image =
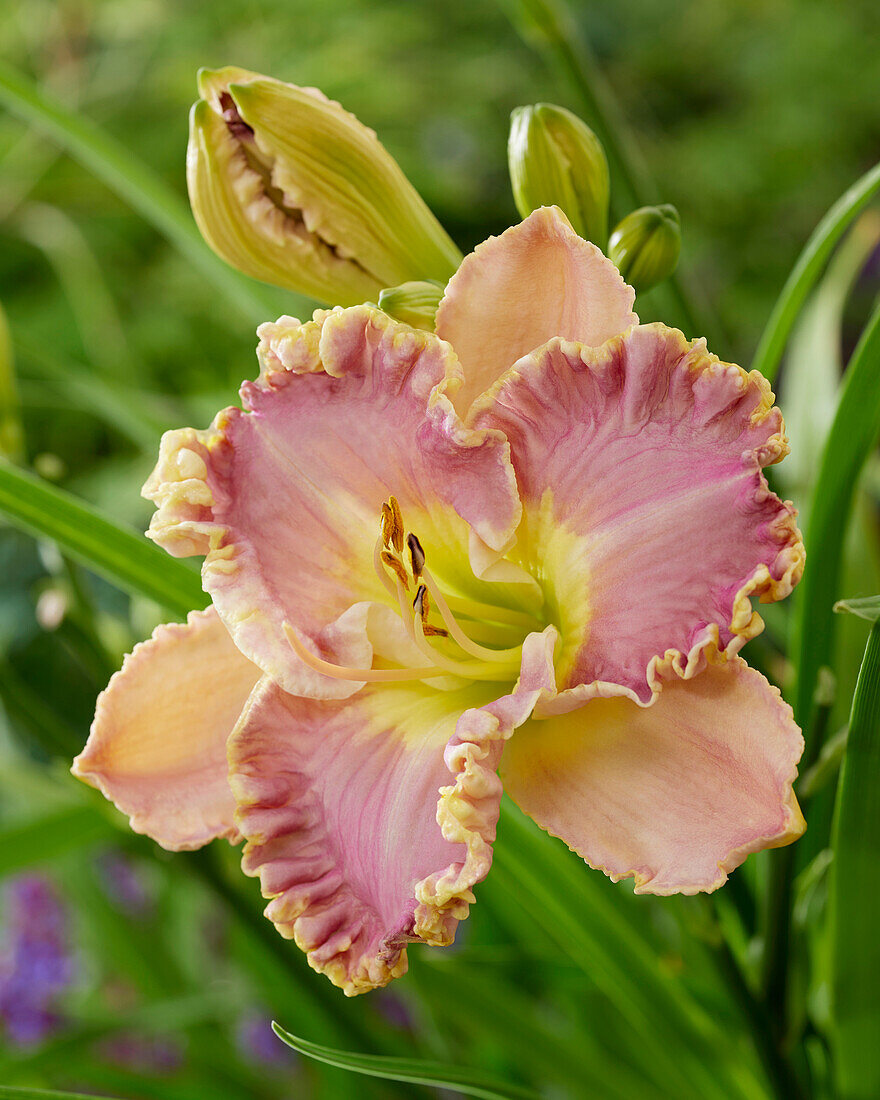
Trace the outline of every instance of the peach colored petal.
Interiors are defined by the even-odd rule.
[[[749,598],[771,601],[785,597],[800,578],[805,555],[793,508],[770,492],[761,468],[787,454],[783,423],[766,380],[708,354],[702,341],[688,343],[680,333],[658,324],[638,327],[596,349],[557,339],[522,360],[474,406],[474,423],[507,434],[525,513],[511,558],[542,580],[549,618],[559,627],[563,645],[557,663],[561,695],[541,711],[564,710],[593,696],[621,693],[649,702],[664,667],[695,675],[715,649],[731,655],[764,627]]]
[[[159,463],[144,492],[159,505],[148,533],[173,554],[204,553],[203,583],[240,649],[288,691],[315,697],[341,697],[354,690],[349,682],[331,680],[305,667],[287,643],[282,627],[287,620],[324,659],[355,667],[370,667],[371,650],[359,617],[344,619],[352,603],[388,599],[374,569],[373,555],[382,503],[395,494],[409,528],[416,531],[434,562],[445,557],[467,570],[469,538],[472,532],[497,555],[508,549],[521,512],[506,442],[499,432],[464,428],[443,391],[460,369],[449,347],[434,336],[397,323],[376,309],[360,307],[316,314],[317,320],[302,325],[291,318],[260,327],[260,379],[241,388],[245,410],[226,409],[207,432],[179,431],[164,437]]]
[[[145,833],[169,850],[197,849],[216,837],[241,840],[233,820],[235,804],[227,779],[226,742],[261,672],[240,654],[212,607],[205,611],[191,613],[186,624],[160,625],[149,640],[138,644],[98,698],[95,717],[86,746],[73,763],[72,774],[98,789],[131,819],[133,831]]]
[[[463,416],[476,397],[492,385],[517,359],[555,336],[597,346],[638,322],[633,312],[634,290],[625,284],[615,266],[597,247],[576,234],[564,214],[556,207],[543,207],[497,237],[491,237],[468,255],[449,283],[436,315],[436,333],[453,345],[464,370],[464,384],[453,400]]]
[[[794,842],[806,828],[792,789],[804,740],[778,690],[736,656],[728,663],[715,663],[694,680],[671,679],[649,707],[640,707],[627,698],[596,699],[563,717],[530,721],[506,746],[500,769],[506,791],[536,822],[614,880],[633,876],[636,893],[687,894],[717,889],[750,853]]]
[[[351,996],[384,985],[406,971],[406,943],[418,940],[437,945],[450,943],[473,898],[472,888],[489,870],[501,791],[494,772],[503,740],[527,717],[540,694],[552,687],[552,633],[531,636],[519,690],[493,703],[488,685],[438,692],[422,684],[368,686],[348,700],[312,700],[287,695],[266,677],[253,695],[229,744],[230,782],[238,802],[237,822],[246,840],[242,869],[260,877],[264,896],[272,899],[265,912],[283,936],[294,939],[316,969]]]

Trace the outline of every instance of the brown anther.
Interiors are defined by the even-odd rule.
[[[413,577],[418,582],[424,568],[426,559],[424,551],[417,537],[411,532],[407,537],[407,544],[410,554]]]
[[[380,522],[380,537],[384,546],[389,547],[392,541],[394,526],[394,517],[392,509],[387,502],[382,504],[382,508]]]
[[[423,632],[425,636],[432,636],[447,637],[449,633],[445,629],[433,626],[427,622],[430,609],[430,600],[428,592],[425,585],[420,585],[413,601],[413,607],[419,616],[421,621]]]
[[[409,578],[403,565],[393,552],[386,550],[382,550],[380,554],[380,558],[383,564],[392,570],[403,585],[405,589],[409,589]]]
[[[402,553],[404,542],[404,529],[402,513],[398,502],[395,496],[391,495],[387,501],[392,517],[392,524],[390,532],[390,536],[391,542],[394,548],[398,553]]]

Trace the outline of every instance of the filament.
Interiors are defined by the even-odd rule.
[[[521,647],[504,650],[496,650],[485,647],[471,640],[463,631],[454,617],[444,597],[427,568],[423,567],[421,580],[432,596],[443,621],[453,639],[457,642],[462,649],[481,660],[508,662],[521,654]]]
[[[315,671],[335,679],[370,682],[402,682],[435,677],[443,674],[444,670],[435,666],[406,669],[370,669],[341,666],[321,659],[304,647],[291,626],[285,621],[283,625],[284,634],[291,647],[300,659]]]

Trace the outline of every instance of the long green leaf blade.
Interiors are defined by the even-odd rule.
[[[837,412],[825,445],[810,510],[806,542],[811,557],[797,595],[791,653],[797,672],[794,706],[796,719],[809,731],[815,689],[820,668],[829,663],[833,644],[833,607],[837,596],[844,538],[848,525],[856,482],[863,466],[880,435],[880,309],[878,305],[850,359]],[[821,748],[821,738],[808,737],[803,766],[812,764]]]
[[[0,1085],[0,1100],[119,1100],[119,1098],[111,1097],[104,1094],[100,1095],[94,1093],[86,1094],[63,1091]]]
[[[172,558],[138,534],[113,522],[71,495],[0,459],[0,513],[4,513],[14,525],[38,537],[48,538],[58,543],[72,557],[126,591],[148,597],[175,615],[184,616],[192,609],[205,607],[208,602],[197,574],[182,562]]]
[[[532,1090],[508,1084],[480,1070],[462,1068],[419,1060],[363,1054],[338,1050],[317,1044],[289,1033],[273,1021],[272,1027],[276,1035],[291,1048],[306,1056],[329,1065],[363,1075],[389,1080],[440,1087],[485,1100],[538,1100],[539,1094]]]
[[[775,377],[790,333],[800,310],[819,277],[835,246],[851,223],[880,190],[880,163],[878,163],[846,191],[829,210],[813,232],[795,264],[777,300],[759,343],[752,366],[771,380]]]
[[[877,935],[876,910],[880,892],[880,715],[880,623],[875,623],[870,634],[853,700],[847,749],[840,779],[834,836],[831,886],[832,1034],[839,1100],[873,1100],[880,1095],[880,987],[880,939]]]
[[[84,166],[99,178],[152,225],[226,297],[229,302],[251,322],[263,320],[277,313],[274,297],[230,268],[205,245],[183,200],[168,187],[160,177],[134,157],[132,152],[87,119],[70,111],[45,95],[22,75],[7,65],[0,65],[0,102],[25,121],[41,129],[56,141]]]
[[[493,877],[512,884],[514,894],[569,958],[582,969],[623,1016],[664,1081],[684,1094],[689,1090],[705,1098],[742,1095],[720,1066],[707,1067],[708,1052],[722,1039],[713,1019],[675,979],[663,973],[649,944],[621,916],[620,912],[584,879],[583,867],[573,868],[567,851],[517,810],[506,796],[502,803],[501,842],[495,845]]]

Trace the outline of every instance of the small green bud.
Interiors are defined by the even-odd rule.
[[[437,310],[445,289],[443,284],[433,281],[411,281],[396,287],[385,288],[380,293],[378,301],[379,308],[396,319],[413,327],[433,332]]]
[[[381,288],[416,279],[448,280],[461,262],[461,254],[372,131],[316,89],[299,87],[231,66],[198,74],[200,99],[192,109],[186,176],[194,215],[205,240],[225,260],[247,274],[333,304],[348,305],[375,298]]]
[[[609,240],[608,256],[618,268],[625,281],[641,293],[672,275],[677,265],[681,244],[680,218],[676,208],[669,204],[640,208],[630,213],[616,226]]]
[[[540,103],[516,109],[512,112],[508,149],[509,170],[515,203],[522,219],[541,206],[556,205],[563,210],[577,233],[604,249],[607,238],[609,199],[609,173],[607,161],[601,142],[587,125],[569,110],[550,104]]]

